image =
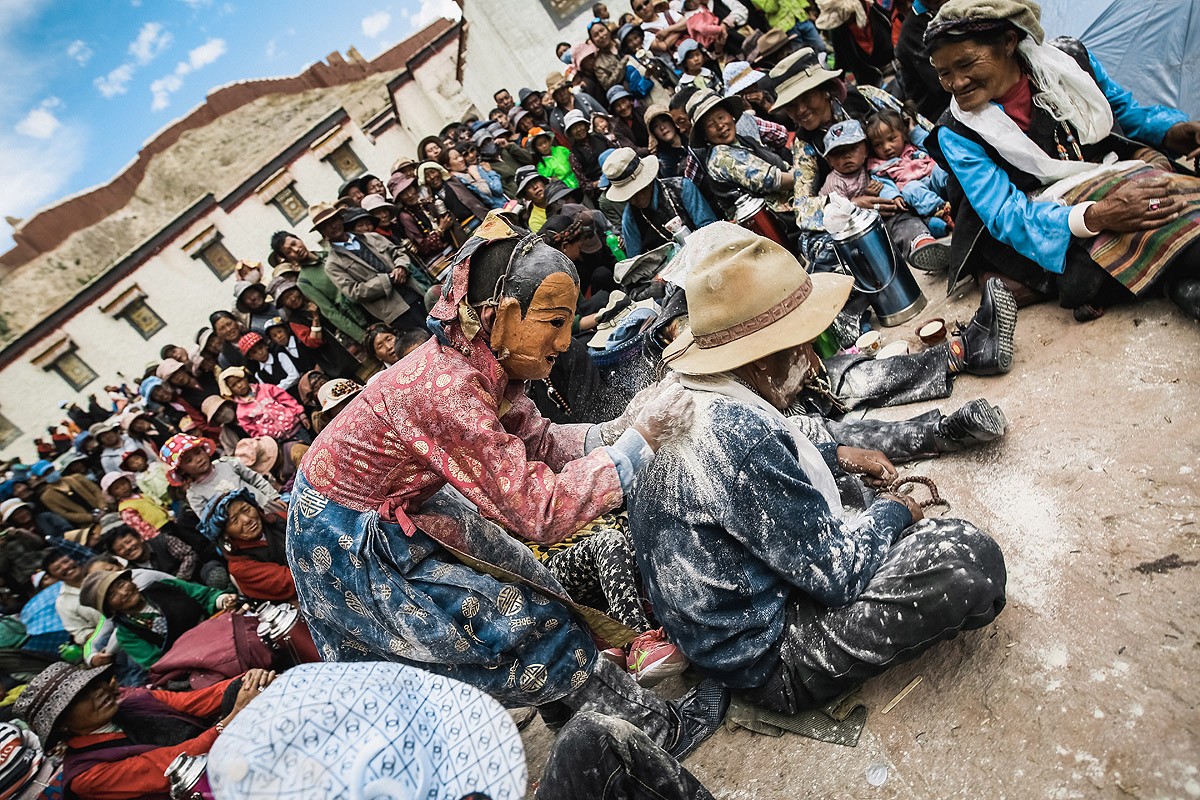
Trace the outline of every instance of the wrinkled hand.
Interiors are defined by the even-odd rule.
[[[407,282],[409,275],[408,270],[404,267],[396,267],[391,271],[390,278],[393,284],[400,285]]]
[[[453,218],[447,214],[439,219],[438,224],[439,231],[443,233],[450,228],[453,223]]]
[[[1127,232],[1157,228],[1172,221],[1178,217],[1183,208],[1183,203],[1173,195],[1170,179],[1164,176],[1122,183],[1110,194],[1087,209],[1084,216],[1084,222],[1091,231]]]
[[[1189,158],[1200,158],[1200,120],[1176,124],[1167,130],[1162,143],[1173,155],[1185,155]]]
[[[862,476],[867,483],[874,486],[886,486],[893,482],[897,475],[897,470],[887,456],[877,450],[869,450],[844,446],[838,446],[837,451],[837,461],[839,466],[844,472]]]
[[[886,492],[878,495],[878,499],[883,499],[890,500],[901,503],[907,507],[912,517],[912,522],[915,523],[924,518],[923,509],[919,503],[912,495],[890,492]]]
[[[891,217],[901,210],[899,206],[895,200],[866,196],[861,196],[851,201],[857,206],[861,208],[877,211],[883,217]]]
[[[238,596],[233,593],[227,593],[219,596],[216,603],[217,608],[223,611],[229,611],[236,607],[238,600]]]
[[[658,395],[648,400],[638,412],[631,426],[640,433],[652,450],[657,451],[661,445],[685,433],[691,428],[695,413],[695,402],[692,394],[677,383],[665,384]]]
[[[251,669],[242,676],[242,684],[235,699],[233,708],[224,721],[228,723],[243,709],[251,702],[268,686],[275,680],[276,674],[273,670]]]

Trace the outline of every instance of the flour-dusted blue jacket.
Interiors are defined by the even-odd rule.
[[[630,523],[642,575],[655,612],[669,636],[701,671],[729,686],[740,688],[761,686],[775,664],[778,643],[784,630],[787,598],[797,591],[824,605],[841,607],[857,598],[877,570],[895,539],[912,521],[907,507],[890,499],[876,502],[858,518],[846,520],[834,516],[799,464],[791,432],[761,410],[723,396],[698,391],[696,423],[686,438],[661,448],[648,468],[638,475],[629,501]],[[834,471],[836,444],[818,446]]]

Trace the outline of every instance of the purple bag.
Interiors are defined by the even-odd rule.
[[[239,614],[223,613],[203,622],[181,636],[170,649],[150,668],[150,684],[158,689],[170,682],[186,678],[193,690],[205,688],[228,678],[236,677],[253,668],[270,668],[275,653],[259,638],[257,631],[259,620],[255,617]]]

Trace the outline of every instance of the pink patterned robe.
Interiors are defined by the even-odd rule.
[[[448,482],[476,505],[484,517],[533,542],[553,543],[575,532],[580,526],[621,504],[623,497],[615,465],[603,447],[584,455],[585,425],[554,425],[541,416],[520,383],[511,383],[486,345],[476,340],[467,356],[433,338],[379,376],[318,436],[300,466],[311,487],[342,506],[361,511],[377,510],[384,520],[397,522],[409,536],[418,527],[438,537],[458,538],[444,528],[446,517],[436,520],[418,514],[422,504]]]

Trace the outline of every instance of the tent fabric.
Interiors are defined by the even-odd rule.
[[[1113,79],[1132,92],[1139,103],[1150,105],[1159,104],[1178,108],[1194,119],[1200,117],[1200,82],[1194,77],[1200,73],[1200,3],[1195,0],[1044,0],[1042,19],[1048,38],[1065,35],[1081,39]]]

